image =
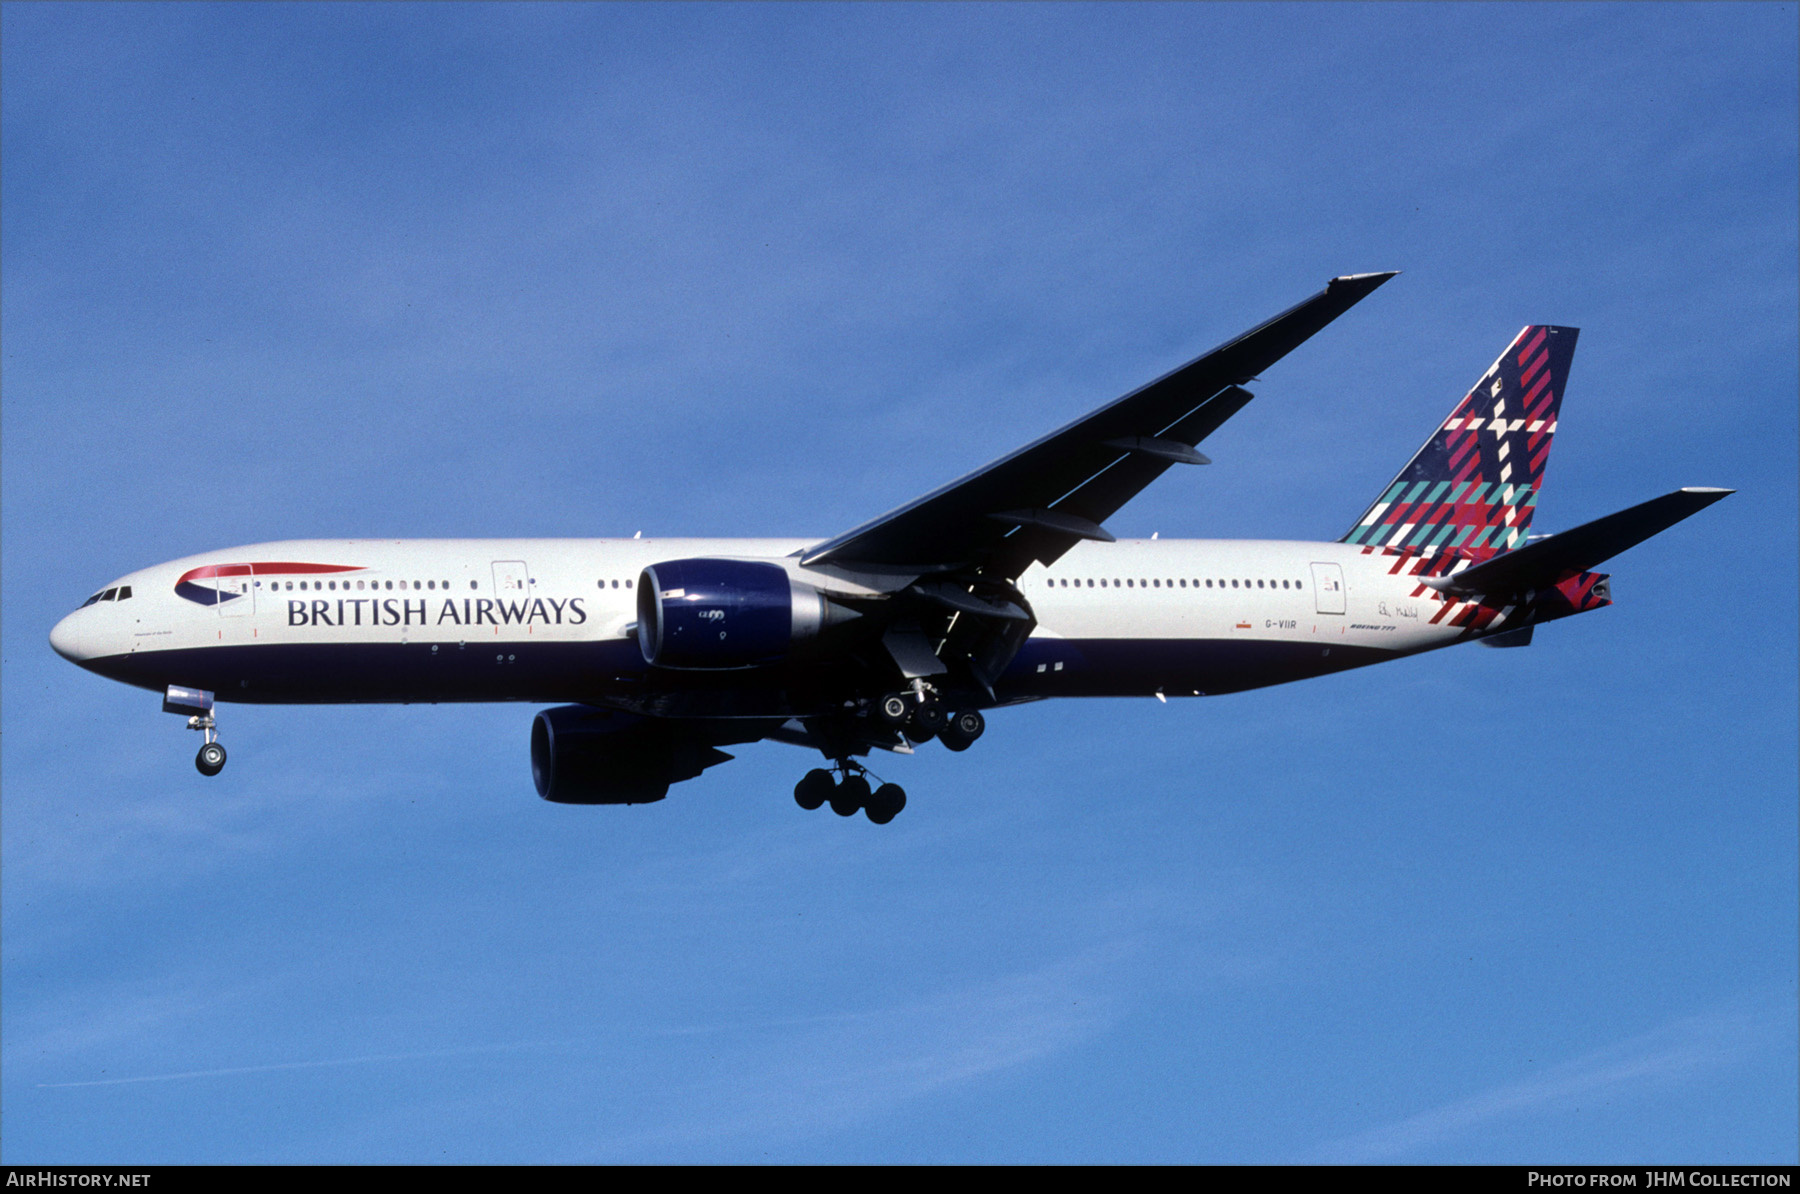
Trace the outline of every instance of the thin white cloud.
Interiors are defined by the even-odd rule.
[[[483,1046],[472,1046],[422,1051],[380,1054],[185,1071],[148,1075],[75,1081],[36,1083],[39,1088],[56,1089],[154,1083],[310,1069],[338,1067],[417,1060],[427,1060],[519,1051],[569,1042],[516,1042]]]
[[[1313,1160],[1335,1163],[1391,1162],[1455,1139],[1496,1121],[1521,1118],[1599,1097],[1629,1097],[1724,1066],[1748,1054],[1757,1042],[1770,1035],[1768,1018],[1740,1012],[1721,1012],[1679,1019],[1648,1032],[1472,1096],[1326,1145]]]
[[[836,1130],[901,1103],[1058,1054],[1107,1030],[1119,1014],[1119,1001],[1111,980],[1134,947],[1123,940],[1091,949],[1054,964],[909,1004],[875,1007],[859,1013],[784,1023],[785,1031],[741,1035],[739,1047],[721,1050],[714,1078],[668,1092],[670,1104],[657,1129],[595,1141],[578,1154],[590,1159],[643,1155],[658,1148],[728,1140],[748,1135],[808,1135]]]

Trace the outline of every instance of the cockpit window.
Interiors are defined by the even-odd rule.
[[[100,601],[103,596],[103,592],[97,592],[82,603],[81,608],[85,608]]]
[[[112,601],[116,599],[118,592],[118,588],[113,588],[104,591],[100,597],[100,601]]]
[[[132,598],[132,590],[131,586],[121,586],[118,591],[117,600],[122,601]]]

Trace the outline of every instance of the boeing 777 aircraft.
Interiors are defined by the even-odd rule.
[[[216,736],[215,703],[514,701],[556,703],[533,721],[529,757],[540,797],[575,804],[644,803],[730,757],[720,747],[771,739],[818,750],[829,764],[799,780],[797,803],[886,823],[906,804],[899,785],[872,787],[861,759],[876,749],[907,754],[934,738],[960,752],[983,734],[985,710],[1058,696],[1211,696],[1332,673],[1472,640],[1491,646],[1526,646],[1537,625],[1610,604],[1608,578],[1592,568],[1733,492],[1688,487],[1553,536],[1529,535],[1577,336],[1576,328],[1527,325],[1338,542],[1117,540],[1102,524],[1171,466],[1209,464],[1196,447],[1253,398],[1244,387],[1394,274],[1335,277],[1321,292],[1159,379],[952,483],[830,539],[306,540],[225,549],[154,566],[111,581],[53,628],[49,642],[60,655],[99,675],[163,693],[163,707],[203,734],[197,769],[215,776],[227,757]]]

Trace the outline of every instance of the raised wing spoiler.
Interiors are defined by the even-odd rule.
[[[804,565],[835,564],[887,572],[927,572],[978,565],[991,573],[1014,578],[1036,559],[1051,563],[1081,539],[1111,540],[1102,523],[1174,463],[1208,463],[1194,448],[1253,397],[1242,387],[1394,275],[1386,272],[1333,278],[1323,291],[1187,364],[1072,423],[937,490],[802,553]]]

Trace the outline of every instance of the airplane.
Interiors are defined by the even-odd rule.
[[[721,748],[769,739],[819,751],[827,765],[807,772],[793,792],[799,806],[889,823],[907,803],[898,784],[871,785],[865,759],[875,750],[907,755],[934,739],[959,752],[982,736],[988,711],[1052,697],[1207,697],[1320,676],[1466,642],[1522,648],[1538,625],[1610,605],[1609,578],[1594,567],[1734,492],[1687,487],[1552,536],[1530,532],[1578,329],[1527,325],[1337,542],[1118,540],[1102,524],[1172,466],[1210,464],[1197,447],[1254,397],[1246,386],[1394,275],[1393,271],[1336,277],[1306,300],[1133,392],[916,500],[828,539],[318,540],[265,543],[190,556],[118,577],[61,620],[49,634],[53,650],[92,673],[163,694],[163,707],[203,734],[196,769],[213,777],[226,763],[216,724],[217,704],[496,701],[554,704],[532,720],[529,760],[541,798],[564,804],[646,804],[732,756]]]

